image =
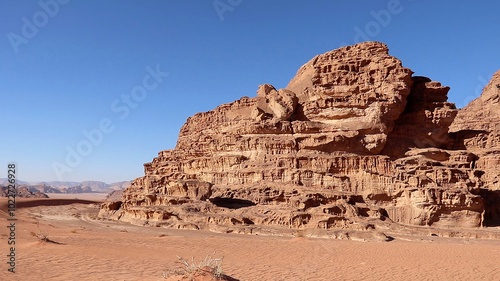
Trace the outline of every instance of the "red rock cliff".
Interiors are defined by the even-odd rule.
[[[448,88],[425,77],[412,77],[412,71],[403,67],[399,60],[389,55],[387,45],[377,42],[366,42],[318,55],[301,67],[286,89],[278,90],[268,84],[259,86],[256,97],[247,97],[190,117],[181,129],[175,149],[163,151],[150,163],[145,164],[145,176],[137,179],[124,191],[121,201],[104,203],[99,216],[142,224],[159,225],[178,228],[211,229],[229,228],[239,232],[273,231],[274,227],[326,229],[367,229],[381,221],[410,225],[479,227],[487,220],[492,223],[496,218],[496,203],[485,200],[498,186],[498,130],[492,123],[498,122],[498,81],[486,87],[485,96],[460,112],[452,127],[452,134],[447,133],[458,111],[447,99]],[[492,108],[488,111],[480,111],[484,103]]]

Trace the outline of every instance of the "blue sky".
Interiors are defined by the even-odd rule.
[[[17,161],[19,179],[29,181],[70,181],[99,180],[109,182],[133,179],[143,175],[143,163],[149,162],[162,150],[174,148],[180,128],[187,118],[197,112],[210,110],[223,103],[231,102],[243,96],[254,97],[259,84],[269,83],[278,88],[285,87],[299,67],[318,54],[365,40],[381,41],[389,45],[390,54],[399,58],[418,75],[424,75],[451,87],[449,99],[460,107],[475,97],[496,70],[500,69],[500,1],[434,1],[428,0],[334,1],[206,0],[202,1],[60,0],[22,1],[7,0],[0,2],[0,83],[2,134],[0,141],[0,163],[6,172],[8,162]]]

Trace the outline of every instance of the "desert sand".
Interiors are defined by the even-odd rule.
[[[54,199],[76,199],[89,200],[98,201],[105,200],[105,199],[108,194],[106,193],[77,193],[73,194],[57,193],[47,193],[48,197]]]
[[[368,242],[300,237],[279,237],[235,234],[222,234],[203,231],[167,229],[156,227],[142,227],[120,222],[96,220],[100,202],[75,199],[18,199],[17,209],[16,250],[16,274],[8,273],[6,263],[2,262],[1,280],[164,280],[163,275],[164,270],[178,267],[177,256],[198,260],[211,254],[215,257],[224,257],[223,269],[224,273],[239,280],[500,280],[500,241],[492,240],[448,238],[429,236],[393,236],[395,240],[388,242]],[[6,260],[8,231],[7,226],[6,200],[2,198],[0,215],[2,223],[0,235],[2,255]],[[52,242],[41,242],[31,232],[45,234]]]

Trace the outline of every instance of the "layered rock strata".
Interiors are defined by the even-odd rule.
[[[254,99],[246,97],[190,117],[181,129],[175,149],[162,151],[149,163],[145,164],[145,176],[137,179],[123,193],[121,200],[104,203],[99,217],[149,225],[250,233],[274,233],[282,228],[303,229],[347,229],[364,230],[376,228],[379,222],[423,226],[454,227],[480,227],[486,220],[493,221],[497,213],[495,202],[489,202],[485,196],[498,189],[498,171],[494,167],[500,159],[497,149],[486,152],[486,143],[498,144],[498,138],[490,124],[498,111],[484,112],[484,123],[471,128],[466,117],[477,111],[473,108],[459,111],[447,99],[448,88],[427,78],[416,76],[397,59],[389,55],[387,45],[377,42],[366,42],[318,55],[301,67],[286,89],[277,89],[268,84],[260,86]],[[447,132],[458,112],[458,116],[452,126],[452,135]],[[497,141],[484,140],[485,134]]]
[[[496,226],[500,225],[500,71],[496,71],[488,85],[484,88],[481,96],[474,100],[468,105],[460,111],[450,128],[450,132],[454,139],[454,149],[464,149],[475,154],[472,164],[475,172],[481,181],[479,194],[484,198],[486,207],[484,217],[486,225],[492,225]]]

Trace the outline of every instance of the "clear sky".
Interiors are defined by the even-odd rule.
[[[8,161],[17,161],[19,179],[27,181],[71,181],[98,180],[108,182],[130,180],[143,175],[143,163],[149,162],[162,150],[174,148],[180,127],[189,116],[245,96],[254,97],[259,84],[269,83],[278,88],[284,88],[300,67],[314,56],[340,47],[368,40],[381,41],[389,45],[390,54],[399,58],[418,75],[427,76],[450,87],[449,100],[461,107],[474,98],[496,70],[500,69],[500,1],[371,0],[342,1],[205,0],[195,1],[163,0],[49,0],[31,1],[5,0],[0,2],[0,94],[1,100],[0,177],[6,177]]]

